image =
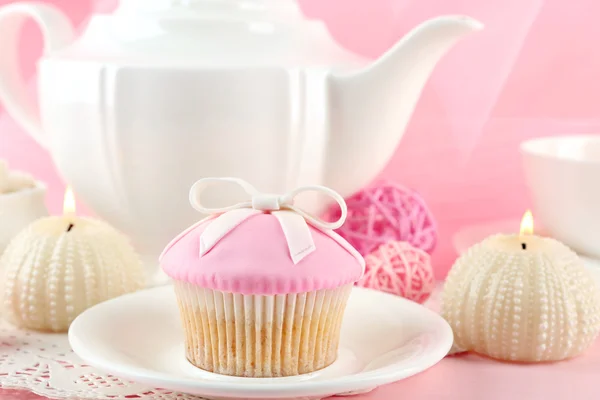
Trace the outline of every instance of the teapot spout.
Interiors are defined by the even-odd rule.
[[[382,56],[361,70],[349,72],[333,73],[330,93],[334,114],[332,120],[332,136],[330,142],[326,183],[334,186],[341,194],[348,195],[370,182],[388,162],[402,136],[422,90],[435,65],[452,46],[469,33],[482,29],[483,25],[470,17],[462,16],[442,16],[424,22],[411,31]]]

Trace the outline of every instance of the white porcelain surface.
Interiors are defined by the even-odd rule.
[[[239,176],[266,192],[281,193],[302,185],[324,184],[346,196],[365,185],[383,168],[395,150],[425,82],[439,59],[461,38],[482,27],[480,23],[465,16],[446,16],[427,21],[413,30],[380,59],[370,63],[336,45],[321,22],[305,19],[294,0],[124,0],[113,14],[93,16],[85,32],[76,40],[70,22],[59,10],[48,4],[16,3],[0,8],[0,97],[8,110],[52,155],[59,170],[81,199],[103,218],[131,237],[154,274],[158,254],[171,238],[201,217],[187,205],[187,192],[195,180],[208,176]],[[46,53],[39,65],[39,94],[41,117],[27,100],[17,66],[16,42],[19,28],[28,18],[38,22],[46,41]],[[303,206],[317,212],[325,206],[321,198],[307,200]],[[234,193],[224,192],[218,195],[233,198]]]
[[[32,222],[49,214],[45,204],[45,198],[46,188],[44,184],[37,182],[35,187],[23,189],[10,193],[0,194],[0,255],[14,236]]]
[[[596,258],[600,258],[600,135],[581,135],[575,136],[551,137],[531,140],[521,144],[521,150],[525,173],[532,197],[535,217],[541,222],[552,236],[562,241],[579,253]]]
[[[454,234],[452,240],[454,248],[458,254],[463,254],[468,248],[489,236],[498,233],[503,233],[507,234],[519,232],[520,219],[512,219],[510,220],[505,220],[491,221],[486,223],[468,226],[465,227]],[[598,282],[600,282],[600,259],[593,258],[579,255],[585,265],[594,275]],[[536,233],[543,235],[548,235],[544,228],[540,226],[536,226]]]
[[[446,355],[452,344],[452,333],[446,322],[431,310],[402,298],[362,288],[354,288],[350,298],[341,333],[341,346],[338,360],[329,367],[314,373],[295,377],[277,378],[244,378],[223,376],[206,372],[192,366],[184,357],[183,339],[173,287],[166,286],[147,290],[115,299],[91,308],[76,319],[69,330],[69,339],[75,353],[88,363],[116,376],[158,387],[216,398],[251,398],[258,399],[321,398],[336,394],[369,391],[378,386],[406,378],[433,366]]]

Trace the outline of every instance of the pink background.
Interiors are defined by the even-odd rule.
[[[419,21],[443,13],[466,13],[486,23],[486,30],[462,42],[441,62],[425,90],[407,132],[392,161],[382,173],[382,177],[393,179],[419,191],[430,205],[439,222],[441,241],[433,257],[439,278],[444,276],[455,257],[450,241],[453,233],[462,226],[484,220],[520,216],[529,205],[518,153],[518,143],[530,137],[567,133],[600,132],[600,52],[596,48],[600,30],[596,17],[600,12],[600,4],[595,0],[507,0],[501,1],[455,0],[299,0],[306,14],[324,19],[339,42],[353,50],[372,57],[378,56]],[[48,205],[52,213],[60,212],[64,187],[48,155],[38,146],[0,108],[0,157],[8,160],[13,168],[28,170],[49,184]],[[117,0],[44,0],[63,9],[81,29],[91,11],[111,11]],[[41,51],[40,35],[32,26],[25,30],[22,45],[23,74],[27,79],[34,78],[34,64]],[[0,5],[12,2],[0,0]]]

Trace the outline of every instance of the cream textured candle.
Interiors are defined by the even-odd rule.
[[[553,239],[530,235],[495,235],[472,247],[456,261],[447,278],[442,295],[442,315],[452,327],[455,337],[455,349],[473,351],[498,359],[528,362],[551,361],[573,357],[588,348],[600,331],[600,292],[590,273],[586,270],[578,256],[563,244]]]
[[[105,300],[140,289],[144,286],[144,276],[139,258],[124,236],[102,221],[79,217],[67,212],[67,215],[42,218],[32,223],[13,239],[0,260],[1,279],[0,288],[4,317],[14,324],[24,328],[59,332],[66,331],[74,318],[87,308]]]
[[[8,165],[5,160],[1,159],[0,160],[0,193],[3,193],[7,191],[5,188],[7,184],[8,178]]]

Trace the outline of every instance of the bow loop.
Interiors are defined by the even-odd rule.
[[[222,177],[224,178],[205,178],[201,179],[194,184],[190,191],[190,202],[195,209],[200,212],[206,214],[218,214],[238,209],[247,208],[262,211],[270,211],[289,210],[298,214],[313,225],[322,229],[337,229],[343,224],[347,215],[347,207],[343,197],[333,190],[319,185],[301,187],[282,195],[260,193],[254,186],[243,180],[238,178]],[[294,205],[294,201],[296,196],[307,192],[315,192],[329,197],[337,202],[341,209],[341,217],[336,221],[332,222],[328,222]],[[236,204],[213,208],[203,205],[200,199],[201,195],[211,186],[226,183],[232,183],[236,184],[244,190],[249,196],[249,200],[242,202]]]
[[[294,211],[302,216],[312,224],[323,229],[336,229],[342,226],[347,216],[347,206],[343,198],[340,194],[333,190],[323,186],[316,185],[310,186],[300,187],[283,196],[286,200],[286,204],[289,204],[288,208]],[[332,222],[328,222],[301,209],[293,205],[293,202],[296,196],[307,192],[315,192],[320,193],[329,197],[336,201],[341,210],[340,217],[337,221]]]
[[[193,208],[201,213],[210,215],[223,213],[237,209],[251,207],[251,202],[239,203],[227,206],[213,208],[203,205],[200,199],[201,195],[210,187],[218,184],[227,183],[234,183],[241,187],[248,195],[253,196],[260,194],[252,185],[241,179],[237,178],[224,177],[222,178],[204,178],[197,181],[190,190],[189,196],[189,200]]]

